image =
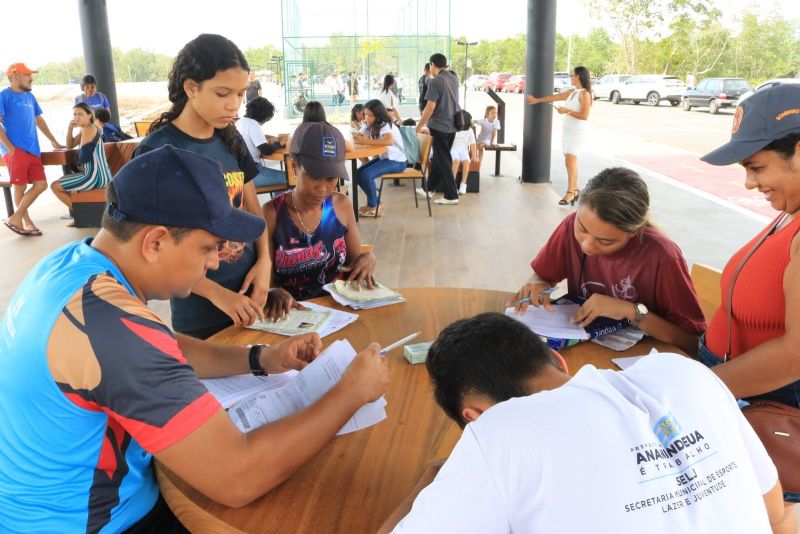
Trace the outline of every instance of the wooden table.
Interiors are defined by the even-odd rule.
[[[398,348],[388,354],[392,382],[386,397],[388,418],[375,426],[336,438],[316,457],[281,486],[244,508],[233,509],[210,500],[162,466],[157,465],[157,474],[162,493],[170,507],[191,532],[238,532],[359,533],[374,532],[410,491],[429,463],[447,457],[460,436],[459,428],[448,419],[434,401],[425,365],[409,365]],[[382,308],[361,311],[359,320],[323,340],[326,347],[335,339],[348,339],[357,350],[374,340],[385,345],[413,331],[421,330],[422,334],[415,342],[433,340],[443,328],[455,320],[491,310],[502,311],[509,294],[495,291],[472,289],[415,288],[401,290],[408,302]],[[671,350],[666,344],[645,340],[626,352],[616,353],[590,342],[565,349],[562,353],[573,373],[586,363],[611,369],[611,357],[645,354],[654,346],[662,350]],[[211,338],[218,342],[237,344],[276,342],[281,336],[232,327]],[[326,306],[337,307],[329,297],[314,300]]]
[[[385,152],[386,146],[358,145],[354,145],[352,151],[346,151],[345,158],[351,161],[351,197],[356,221],[359,221],[358,200],[358,187],[356,180],[357,163],[359,159],[377,156]],[[285,149],[279,149],[263,159],[277,161],[283,161],[286,154]]]

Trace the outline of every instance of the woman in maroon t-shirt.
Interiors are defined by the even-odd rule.
[[[529,303],[535,306],[543,305],[550,310],[550,299],[546,291],[566,278],[569,293],[588,298],[573,317],[573,322],[585,327],[599,316],[618,320],[626,319],[652,337],[675,345],[691,355],[696,351],[698,337],[705,329],[706,323],[690,278],[686,263],[678,246],[648,222],[649,196],[646,184],[634,171],[624,168],[608,168],[591,179],[581,195],[578,210],[563,220],[531,264],[533,275],[508,303],[516,307],[518,313],[524,313]]]

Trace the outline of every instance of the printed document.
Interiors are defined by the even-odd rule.
[[[576,304],[561,304],[552,306],[554,311],[549,311],[542,307],[529,306],[522,316],[516,314],[513,307],[506,308],[505,314],[523,323],[538,335],[550,338],[587,340],[591,337],[584,328],[570,322],[570,318],[575,314],[580,306]]]
[[[356,350],[345,340],[334,342],[314,361],[297,374],[294,379],[279,388],[262,391],[233,405],[228,413],[239,430],[245,433],[264,425],[305,409],[321,397],[339,381],[346,368],[356,355]],[[362,406],[340,430],[337,434],[349,433],[375,424],[386,418],[386,400],[382,398]]]

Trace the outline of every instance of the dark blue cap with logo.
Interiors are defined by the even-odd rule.
[[[316,178],[343,178],[348,176],[345,164],[345,141],[342,133],[335,127],[325,122],[309,122],[300,124],[293,134],[290,147],[291,154],[300,155],[303,168],[307,171],[310,176]]]
[[[236,208],[231,205],[221,166],[218,162],[198,154],[167,145],[137,157],[125,165],[112,180],[118,201],[107,206],[108,213],[119,222],[127,220],[138,223],[176,227],[203,229],[223,239],[238,242],[250,242],[260,237],[266,227],[264,219]]]
[[[772,142],[782,138],[791,133],[800,133],[800,84],[780,84],[758,91],[738,105],[734,116],[731,139],[728,143],[705,155],[701,159],[713,165],[727,165],[743,161],[763,149]]]

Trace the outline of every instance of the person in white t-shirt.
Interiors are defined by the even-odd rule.
[[[248,150],[256,163],[260,173],[252,181],[256,187],[283,184],[287,184],[287,176],[285,172],[277,168],[266,166],[262,158],[270,155],[277,150],[285,148],[289,141],[288,135],[281,135],[277,138],[265,136],[262,126],[274,116],[274,105],[264,97],[255,97],[246,104],[245,116],[240,118],[236,124],[236,128],[241,135]]]
[[[470,163],[479,161],[477,154],[477,149],[475,135],[471,126],[471,117],[470,115],[467,129],[456,133],[454,139],[451,149],[451,155],[453,162],[453,175],[457,185],[458,185],[457,175],[460,167],[461,171],[461,183],[458,189],[459,194],[467,194],[467,178],[469,174]]]
[[[396,80],[392,74],[387,74],[384,79],[382,88],[378,95],[378,100],[383,104],[392,120],[395,122],[401,122],[398,107],[399,104],[398,99],[394,91],[396,87]]]
[[[359,144],[383,146],[387,147],[386,151],[378,157],[371,160],[358,169],[356,175],[356,182],[364,191],[367,197],[367,205],[359,208],[360,215],[379,217],[382,212],[376,187],[375,181],[385,174],[403,172],[407,165],[402,137],[399,129],[393,122],[383,104],[377,98],[367,102],[364,106],[364,112],[365,124],[360,133],[353,135],[353,141]]]
[[[497,131],[501,129],[501,124],[497,117],[497,108],[491,105],[486,108],[484,118],[478,121],[479,132],[477,137],[478,157],[482,160],[484,148],[488,146],[494,146],[496,141]]]
[[[785,508],[775,466],[723,383],[700,363],[675,354],[649,355],[620,373],[586,365],[571,378],[560,369],[566,366],[527,326],[501,313],[486,313],[448,326],[428,351],[427,364],[437,402],[465,431],[432,483],[419,492],[408,515],[397,522],[411,506],[411,495],[385,523],[380,532],[415,533],[449,532],[468,533],[574,533],[595,532],[622,534],[694,532],[701,533],[795,533],[795,512]],[[428,484],[436,469],[429,469],[418,487]]]

